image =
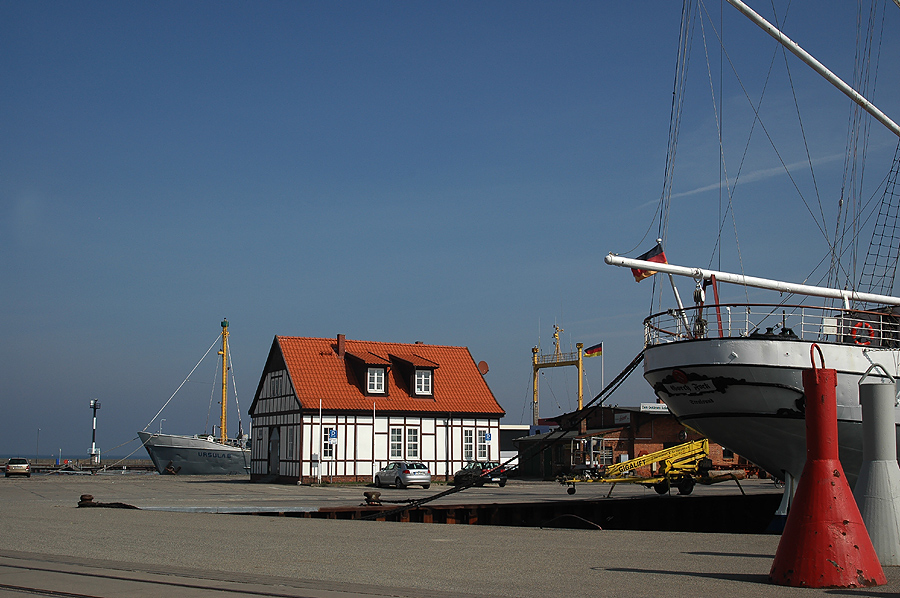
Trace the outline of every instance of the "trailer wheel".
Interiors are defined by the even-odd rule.
[[[654,490],[661,495],[666,494],[669,490],[669,485],[668,480],[663,480],[653,485]]]
[[[695,484],[693,478],[689,477],[684,477],[678,484],[678,488],[679,494],[683,495],[687,495],[691,494]]]

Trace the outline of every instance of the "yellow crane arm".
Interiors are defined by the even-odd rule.
[[[709,450],[707,438],[702,440],[694,441],[658,451],[623,462],[606,467],[604,477],[616,476],[635,469],[659,462],[667,462],[667,471],[674,464],[679,462],[708,456]]]

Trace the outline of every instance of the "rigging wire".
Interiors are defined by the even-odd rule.
[[[221,372],[218,368],[218,363],[215,363],[213,370],[213,381],[210,388],[210,393],[207,416],[204,428],[204,434],[208,434],[212,408],[216,393],[217,387],[220,394],[221,394],[221,384],[220,380],[221,376]],[[215,436],[215,427],[213,424],[212,433]]]
[[[900,194],[897,187],[897,179],[900,172],[900,143],[898,143],[893,161],[879,206],[877,219],[864,264],[860,282],[860,289],[881,294],[891,294],[893,290],[900,250],[897,241],[900,236]]]
[[[563,409],[559,402],[559,401],[554,392],[551,384],[551,380],[547,376],[547,387],[553,397],[557,407],[561,411]],[[546,377],[545,371],[544,373],[543,369],[540,373],[542,376]]]
[[[523,403],[522,413],[520,417],[520,422],[525,422],[525,410],[529,405],[528,392],[528,388],[533,385],[533,381],[531,377],[529,377],[528,384],[527,382],[525,391],[526,395],[525,399]],[[533,397],[531,401],[532,405],[532,421],[534,421],[533,414]]]
[[[841,193],[838,203],[838,222],[835,229],[836,240],[839,244],[838,254],[843,255],[845,240],[850,252],[850,268],[846,270],[841,262],[833,257],[830,269],[829,284],[836,287],[840,285],[839,274],[844,273],[845,287],[855,288],[857,277],[859,231],[856,227],[857,218],[848,221],[851,214],[856,214],[860,209],[859,201],[864,179],[869,133],[871,121],[858,104],[852,103],[848,120],[846,149]],[[873,54],[878,4],[876,0],[870,4],[867,18],[863,14],[862,2],[858,4],[856,50],[854,65],[853,87],[868,97],[876,82],[884,23],[884,11],[877,38],[877,50],[873,61]]]
[[[754,104],[745,85],[736,68],[727,50],[724,50],[724,54],[732,70],[741,89],[762,129],[785,173],[788,177],[812,218],[823,237],[828,244],[828,235],[823,223],[820,223],[816,218],[814,213],[806,199],[790,169],[782,156],[771,134],[760,116],[758,107]],[[720,44],[724,44],[717,30],[713,25],[713,30],[717,37]]]
[[[241,438],[243,435],[241,412],[239,405],[239,401],[236,380],[233,363],[232,343],[229,343],[228,352],[228,367],[231,374],[232,387],[238,419],[238,432],[235,438]]]
[[[780,50],[785,66],[785,71],[791,91],[795,110],[797,115],[797,119],[810,173],[811,181],[819,210],[819,215],[823,224],[826,222],[826,218],[821,195],[819,191],[811,154],[797,94],[796,88],[794,84],[791,70],[786,48],[782,45],[778,44],[776,50]],[[773,4],[774,21],[779,28],[782,28],[787,19],[787,9],[781,23],[778,22],[777,12]],[[833,241],[827,238],[827,229],[823,225],[826,235],[826,242],[830,249],[833,247]]]
[[[677,147],[684,102],[684,95],[693,37],[692,18],[695,10],[692,0],[683,0],[682,14],[675,68],[665,164],[663,185],[657,210],[654,219],[658,216],[657,238],[664,249],[667,242],[667,233]],[[658,289],[656,277],[653,277],[649,313],[654,313],[654,301],[661,307],[662,301],[661,285]],[[644,241],[650,229],[648,229],[640,243]]]
[[[219,341],[221,337],[221,332],[216,339],[203,355],[203,356],[191,370],[187,376],[172,394],[160,409],[142,430],[142,431],[146,431],[147,429],[156,419],[188,380],[193,373]]]

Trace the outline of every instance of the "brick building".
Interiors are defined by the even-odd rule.
[[[523,476],[551,479],[560,474],[574,473],[583,468],[607,465],[641,456],[693,440],[700,440],[703,436],[679,423],[663,404],[652,403],[636,407],[604,406],[588,408],[583,427],[572,424],[579,412],[565,414],[543,421],[559,428],[575,428],[562,434],[558,431],[518,438],[520,472]],[[715,469],[728,470],[740,469],[754,471],[755,466],[721,445],[709,442],[710,458]],[[637,475],[648,476],[651,472],[650,468],[634,470]],[[547,438],[560,440],[545,447]]]

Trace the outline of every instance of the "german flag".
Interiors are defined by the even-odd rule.
[[[602,355],[602,341],[601,343],[590,347],[584,350],[584,357],[591,357],[599,355]]]
[[[654,262],[663,264],[667,263],[666,257],[660,243],[657,243],[656,247],[636,258],[637,260]],[[645,270],[632,268],[631,270],[636,282],[639,282],[657,273],[655,270]]]

